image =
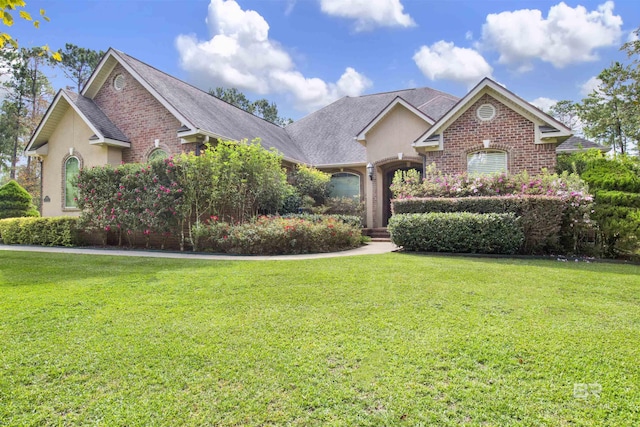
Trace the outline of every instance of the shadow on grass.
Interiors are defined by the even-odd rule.
[[[568,269],[596,271],[606,271],[612,273],[634,275],[640,275],[640,263],[636,263],[628,261],[608,259],[597,259],[581,257],[547,256],[513,255],[480,254],[468,253],[421,252],[414,252],[399,250],[394,253],[403,256],[421,258],[426,258],[430,257],[448,259],[457,259],[461,261],[474,263],[491,264],[497,263],[517,266],[526,265],[535,265],[539,267],[554,267]]]

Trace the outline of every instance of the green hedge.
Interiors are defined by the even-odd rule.
[[[524,234],[519,220],[514,213],[501,214],[493,213],[484,214],[463,212],[398,214],[391,217],[388,226],[392,242],[408,251],[503,254],[514,254],[520,249],[524,241]]]
[[[0,220],[0,241],[5,244],[37,245],[48,246],[74,246],[80,243],[77,223],[79,218],[71,217],[45,217],[43,218],[13,218]]]
[[[601,190],[595,192],[595,200],[596,204],[607,205],[614,205],[635,208],[640,208],[640,193],[635,193],[620,191],[610,190]]]
[[[554,252],[558,250],[560,243],[559,239],[562,234],[563,218],[568,202],[557,197],[547,196],[525,196],[513,197],[495,196],[488,197],[441,198],[441,197],[393,200],[392,207],[394,215],[410,213],[438,213],[465,212],[481,214],[495,213],[497,214],[512,213],[516,216],[521,218],[521,226],[524,232],[525,238],[522,251],[529,254]]]

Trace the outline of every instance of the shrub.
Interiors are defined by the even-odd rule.
[[[15,181],[12,180],[0,187],[0,219],[5,218],[32,217],[38,217],[39,214],[32,202],[32,197],[28,192]]]
[[[0,220],[0,239],[5,244],[39,245],[46,246],[74,246],[80,243],[78,228],[78,218],[74,217],[46,217],[42,218],[16,218]]]
[[[390,218],[388,227],[392,242],[408,251],[503,254],[513,254],[517,252],[524,241],[524,234],[519,221],[513,213],[501,214],[492,213],[484,214],[461,212],[440,213],[404,214],[395,215]]]
[[[262,216],[252,222],[234,225],[225,222],[215,221],[200,225],[193,232],[197,234],[201,249],[216,252],[238,254],[263,255],[270,255],[312,253],[337,251],[357,247],[360,243],[360,229],[331,218],[325,218],[319,221],[311,221],[299,218],[268,217]]]
[[[295,170],[291,175],[292,184],[297,190],[301,197],[307,196],[312,198],[314,201],[314,205],[323,205],[328,196],[330,187],[331,175],[315,168],[304,165],[297,165]]]
[[[308,221],[319,223],[325,220],[330,219],[337,221],[339,221],[354,227],[361,227],[361,221],[360,217],[352,215],[336,214],[324,214],[304,213],[299,214],[291,214],[283,215],[282,218],[287,218],[302,219]]]
[[[640,193],[640,174],[633,167],[631,161],[601,159],[597,159],[589,164],[585,171],[581,176],[593,189],[613,190]]]
[[[521,226],[524,232],[525,240],[521,250],[525,253],[547,253],[557,251],[565,212],[568,203],[557,197],[543,196],[534,196],[506,197],[494,196],[492,197],[436,198],[406,199],[394,200],[392,204],[394,215],[409,213],[440,213],[465,212],[482,214],[493,213],[499,214],[512,213],[521,218]]]

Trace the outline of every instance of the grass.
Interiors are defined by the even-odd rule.
[[[432,257],[402,254],[302,261],[224,262],[3,252],[0,256],[0,425],[204,426],[209,425],[351,425],[626,426],[640,425],[640,266],[476,258]]]

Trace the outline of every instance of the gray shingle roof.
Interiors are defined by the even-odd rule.
[[[130,142],[127,136],[116,126],[112,122],[96,104],[90,99],[73,92],[63,89],[63,91],[72,101],[84,115],[103,136],[107,138],[124,142]]]
[[[429,88],[418,88],[354,97],[344,97],[325,107],[285,127],[289,134],[297,143],[305,154],[309,162],[315,165],[361,163],[366,162],[366,155],[365,148],[354,139],[374,118],[398,96],[411,104],[435,120],[441,117],[458,101],[457,97]]]
[[[556,149],[557,152],[576,152],[594,148],[600,150],[607,153],[610,149],[610,147],[606,147],[578,136],[572,136],[559,145]]]
[[[261,138],[261,144],[266,148],[274,148],[280,152],[286,157],[301,161],[306,161],[306,156],[284,129],[267,121],[246,112],[174,77],[169,75],[122,52],[116,51],[120,58],[131,67],[170,104],[197,128],[235,140]]]

